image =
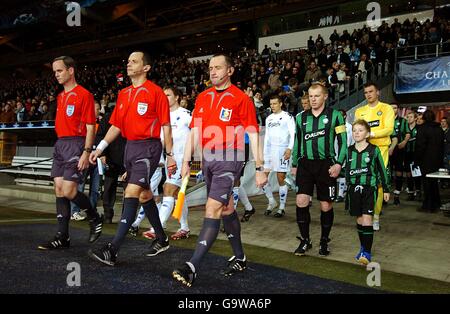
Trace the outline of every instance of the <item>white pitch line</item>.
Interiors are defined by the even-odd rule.
[[[0,220],[0,223],[15,222],[27,222],[44,221],[53,221],[56,219],[54,218],[49,218],[47,219],[20,219],[4,220]]]

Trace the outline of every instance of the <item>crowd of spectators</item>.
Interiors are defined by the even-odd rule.
[[[344,86],[356,76],[362,77],[373,69],[373,65],[388,62],[389,70],[393,70],[395,49],[399,47],[398,54],[402,55],[414,53],[412,46],[426,44],[441,43],[442,51],[450,51],[450,21],[436,16],[432,21],[428,20],[422,24],[416,20],[405,20],[401,25],[396,18],[392,26],[384,22],[375,32],[367,27],[340,34],[336,31],[326,40],[319,35],[315,40],[311,36],[305,48],[283,51],[277,51],[267,46],[260,54],[254,49],[245,48],[231,54],[235,62],[235,72],[231,81],[244,90],[254,99],[256,106],[262,110],[269,108],[269,98],[272,93],[281,93],[288,111],[294,115],[299,111],[302,96],[312,82],[321,81],[329,87],[331,98],[341,95],[345,92]],[[54,119],[56,108],[55,97],[60,89],[51,71],[47,72],[34,80],[11,77],[0,81],[0,122],[15,122]],[[208,65],[207,60],[190,62],[186,56],[168,57],[164,56],[154,60],[150,78],[160,86],[171,85],[177,87],[183,95],[182,105],[192,110],[197,95],[209,86]],[[130,84],[126,75],[126,62],[120,61],[115,64],[93,64],[81,65],[77,72],[77,81],[91,91],[105,110],[114,105],[117,94],[121,88]],[[418,54],[435,51],[435,47],[420,46]]]

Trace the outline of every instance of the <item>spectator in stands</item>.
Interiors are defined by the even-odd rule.
[[[28,116],[25,108],[22,103],[20,101],[16,103],[16,112],[15,110],[16,116],[16,121],[18,122],[22,122],[27,120]]]
[[[311,84],[313,82],[318,80],[321,75],[321,71],[320,70],[316,65],[315,61],[311,61],[309,65],[308,69],[306,72],[304,81],[300,86],[301,90],[307,90]]]
[[[287,62],[286,65],[280,75],[280,79],[283,84],[283,85],[287,85],[290,78],[291,78],[292,72],[292,64],[291,62]]]
[[[339,69],[336,74],[339,83],[338,85],[338,89],[339,93],[343,93],[345,90],[345,82],[349,80],[351,78],[347,75],[346,70],[346,65],[345,63],[341,63],[339,66]]]
[[[349,32],[348,34],[348,30],[344,30],[342,36],[341,34],[340,41],[343,42],[350,42],[350,38],[351,39]]]
[[[269,85],[272,90],[274,91],[278,89],[282,86],[282,81],[281,83],[280,77],[279,68],[275,66],[273,69],[273,72],[269,75],[268,82]]]
[[[41,120],[54,120],[54,118],[50,112],[49,111],[48,106],[47,104],[43,104],[42,109],[42,113]]]
[[[340,38],[339,34],[338,34],[336,29],[335,28],[332,34],[331,34],[329,38],[332,44],[333,44],[340,39]]]
[[[293,78],[297,80],[297,82],[303,82],[305,79],[306,72],[302,74],[300,72],[298,67],[293,67],[291,76],[287,82],[286,86],[288,83],[289,85],[289,81]]]
[[[309,38],[307,42],[307,46],[310,53],[315,52],[316,49],[315,44],[315,43],[312,36],[309,36]]]
[[[360,51],[355,42],[352,45],[351,51],[349,55],[350,61],[349,66],[350,64],[350,69],[358,68],[357,67],[358,63],[360,60]]]
[[[344,52],[343,46],[341,45],[340,44],[337,48],[337,54],[334,56],[333,61],[337,62],[339,64],[344,63],[347,65],[351,64],[350,63],[350,58],[348,54]]]
[[[361,78],[363,84],[367,82],[368,72],[372,66],[371,61],[369,60],[367,60],[367,55],[363,53],[357,67],[357,72]]]
[[[37,110],[35,105],[32,105],[28,114],[27,120],[30,121],[37,121],[41,120],[41,113]]]
[[[435,122],[435,116],[434,112],[430,110],[426,110],[423,114],[424,123],[418,130],[416,138],[415,157],[415,161],[420,168],[422,176],[424,196],[421,211],[435,212],[435,211],[439,210],[441,204],[437,179],[427,178],[426,174],[438,171],[441,166],[444,155],[444,132],[440,127],[439,123]]]
[[[315,43],[317,48],[318,49],[322,49],[322,48],[324,45],[324,41],[321,35],[322,34],[318,34],[318,36]]]
[[[15,121],[15,114],[11,108],[10,102],[9,104],[8,101],[5,105],[4,109],[1,113],[0,120],[0,122],[9,123],[11,123]]]

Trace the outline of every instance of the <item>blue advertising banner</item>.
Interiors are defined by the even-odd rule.
[[[395,92],[398,94],[414,93],[433,92],[450,91],[450,56],[446,56],[442,57],[418,60],[402,61],[397,63],[397,73],[395,77]]]
[[[50,120],[52,121],[38,121],[22,122],[6,123],[0,122],[0,132],[3,131],[11,130],[38,129],[54,129],[55,125],[55,120]]]

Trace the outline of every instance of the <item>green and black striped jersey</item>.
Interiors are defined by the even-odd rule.
[[[341,165],[344,163],[347,150],[347,138],[345,122],[342,114],[338,111],[331,108],[325,108],[317,117],[313,115],[312,110],[305,111],[297,115],[296,120],[296,133],[293,154],[293,167],[296,167],[299,158],[305,158],[311,160],[320,160],[331,159],[336,163]],[[335,150],[335,141],[336,137],[338,141],[338,154]]]
[[[398,139],[398,143],[402,142],[405,138],[406,134],[410,133],[407,120],[404,118],[397,116],[394,122],[394,130],[391,136],[391,138],[395,137]]]
[[[390,191],[390,180],[379,148],[374,145],[369,143],[369,144],[365,149],[360,152],[357,150],[355,144],[349,147],[346,162],[346,183],[352,185],[367,185],[373,187],[377,187],[381,181],[382,188],[386,193]]]
[[[415,152],[416,139],[417,133],[417,125],[413,126],[415,127],[411,129],[408,124],[407,129],[408,129],[410,134],[410,138],[406,145],[406,152],[410,152],[411,153]]]

